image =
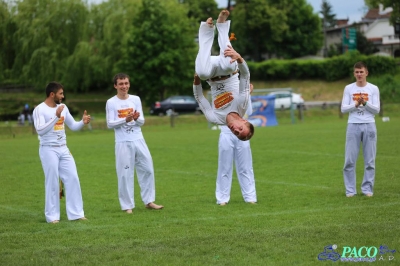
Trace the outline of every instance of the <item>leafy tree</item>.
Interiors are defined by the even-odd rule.
[[[16,50],[15,52],[15,45],[13,35],[16,30],[16,25],[13,19],[13,8],[4,1],[1,1],[0,4],[0,82],[5,79],[11,78],[9,72],[14,62]]]
[[[87,12],[86,6],[79,0],[43,0],[39,1],[35,0],[26,0],[18,2],[15,20],[17,26],[17,30],[14,36],[18,42],[16,42],[16,56],[12,71],[14,77],[22,77],[23,81],[31,83],[37,88],[43,88],[48,81],[61,79],[64,68],[65,59],[73,52],[77,43],[85,31]]]
[[[398,0],[365,0],[365,2],[369,8],[375,8],[379,6],[379,4],[383,4],[384,8],[391,7],[393,8],[390,19],[390,22],[393,26],[396,22],[399,23],[400,23],[400,1]]]
[[[323,0],[321,5],[321,9],[320,13],[322,16],[323,24],[323,28],[331,28],[336,26],[336,15],[332,13],[332,7],[330,3],[326,0]]]
[[[247,56],[254,61],[262,61],[264,58],[264,54],[274,54],[277,46],[283,42],[283,35],[288,29],[287,20],[288,20],[286,12],[278,8],[273,4],[273,0],[254,0],[250,1],[244,0],[237,0],[235,9],[232,12],[231,32],[235,33],[237,40],[233,44],[234,48],[238,50],[242,54]]]
[[[122,59],[123,53],[124,40],[128,38],[130,30],[134,27],[133,20],[137,15],[140,5],[141,7],[142,0],[109,0],[98,5],[94,5],[90,7],[88,19],[88,37],[77,44],[73,53],[68,58],[63,78],[65,84],[77,91],[89,91],[104,90],[104,88],[112,88],[112,78],[114,74],[114,69],[117,62]]]
[[[314,54],[321,48],[323,39],[322,31],[319,16],[313,13],[312,7],[303,0],[292,0],[285,3],[280,7],[287,11],[287,20],[288,30],[283,32],[283,43],[277,44],[276,51],[277,55],[286,58],[294,58]]]
[[[217,18],[219,12],[216,1],[214,0],[180,0],[180,3],[187,5],[188,15],[189,18],[192,18],[198,23],[205,20],[210,17],[215,18]]]
[[[357,50],[362,54],[369,55],[379,51],[371,41],[369,41],[361,31],[357,30],[356,36],[357,42]]]
[[[130,34],[123,51],[123,58],[116,67],[114,72],[124,72],[131,76],[131,90],[136,94],[142,97],[148,104],[157,99],[164,98],[167,94],[179,93],[192,94],[191,81],[194,73],[194,62],[197,51],[193,33],[197,30],[192,25],[191,21],[186,15],[188,11],[184,5],[180,4],[175,0],[166,0],[162,1],[154,0],[145,0],[140,8],[138,14],[132,23],[136,26],[131,29]]]
[[[293,58],[310,54],[315,54],[322,45],[321,27],[318,15],[314,14],[311,6],[304,0],[284,0],[280,1],[268,0],[237,0],[236,8],[232,12],[234,16],[231,27],[231,31],[235,33],[238,41],[233,44],[238,51],[244,55],[255,61],[261,61],[267,58],[275,56],[287,58]]]

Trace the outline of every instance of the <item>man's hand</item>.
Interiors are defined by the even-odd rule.
[[[252,93],[254,88],[253,84],[250,83],[250,95]]]
[[[61,106],[60,104],[56,110],[56,115],[59,119],[60,117],[65,105],[63,104],[61,104]]]
[[[200,85],[201,84],[201,80],[197,74],[195,72],[193,84],[196,85]]]
[[[140,113],[135,110],[132,114],[130,111],[126,117],[126,121],[127,123],[132,121],[132,120],[136,121],[139,118],[140,114]]]
[[[239,63],[243,63],[244,60],[239,53],[238,53],[233,49],[231,45],[228,45],[228,48],[224,50],[224,56],[227,57],[231,57],[231,59],[230,63],[232,63],[236,61]]]
[[[87,111],[85,109],[82,119],[84,124],[89,124],[91,119],[91,116],[89,115],[87,115]]]

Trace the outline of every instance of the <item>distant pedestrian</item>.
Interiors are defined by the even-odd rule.
[[[380,96],[378,87],[372,84],[367,82],[368,70],[366,64],[362,62],[357,62],[354,66],[354,76],[357,81],[346,86],[344,90],[341,108],[342,113],[349,113],[348,122],[346,133],[345,156],[345,162],[343,170],[345,188],[347,197],[352,197],[357,194],[356,185],[356,165],[361,143],[363,148],[364,166],[364,175],[361,187],[361,192],[368,197],[372,197],[374,192],[376,147],[377,141],[377,132],[374,115],[379,113],[380,109]]]

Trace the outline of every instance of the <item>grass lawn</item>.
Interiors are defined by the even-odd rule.
[[[12,127],[0,130],[0,180],[0,251],[1,265],[320,265],[333,262],[319,261],[318,256],[327,245],[337,245],[337,252],[341,254],[346,247],[356,248],[386,245],[394,251],[394,261],[389,261],[389,254],[378,255],[376,264],[396,265],[400,248],[399,230],[400,182],[397,165],[400,157],[400,115],[397,105],[388,108],[389,123],[377,116],[378,142],[375,191],[372,199],[361,195],[346,199],[342,174],[347,116],[341,119],[337,115],[337,110],[307,110],[304,121],[291,124],[287,114],[278,112],[279,127],[257,128],[251,143],[253,155],[258,203],[254,205],[244,204],[236,177],[233,182],[230,203],[223,207],[216,205],[215,194],[218,130],[210,130],[202,116],[180,117],[172,128],[167,117],[149,117],[142,130],[153,157],[156,177],[156,202],[166,206],[162,211],[145,210],[140,198],[139,187],[135,180],[135,197],[136,207],[132,216],[122,212],[118,203],[114,151],[114,133],[94,126],[93,131],[67,132],[68,145],[75,158],[81,183],[86,221],[67,221],[65,211],[65,199],[61,200],[61,220],[59,224],[46,224],[44,214],[44,177],[38,154],[38,141],[27,126],[11,135]],[[357,187],[359,194],[363,171],[363,161],[360,155],[357,165]]]

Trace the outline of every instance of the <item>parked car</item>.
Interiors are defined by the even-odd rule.
[[[196,100],[193,96],[172,96],[162,101],[158,101],[151,105],[150,112],[151,115],[159,115],[161,116],[167,114],[168,112],[183,113],[194,113],[198,114],[201,112],[198,104]]]
[[[290,109],[291,103],[295,105],[295,109],[300,103],[303,108],[304,108],[304,99],[303,99],[301,94],[294,93],[289,91],[277,91],[269,93],[269,95],[275,95],[275,109]],[[290,99],[290,94],[292,95],[292,99]]]

